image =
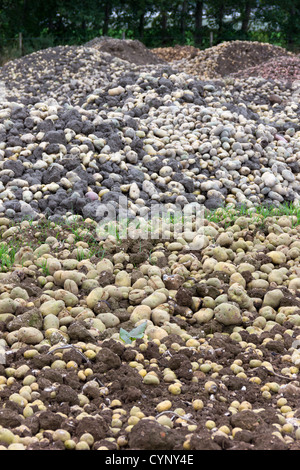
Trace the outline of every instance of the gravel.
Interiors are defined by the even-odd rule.
[[[300,61],[299,56],[281,56],[267,61],[260,65],[247,68],[236,73],[234,76],[239,77],[260,76],[266,79],[272,80],[280,78],[280,80],[294,82],[292,81],[300,80]]]
[[[263,64],[269,60],[283,60],[295,57],[292,53],[281,47],[255,41],[237,41],[226,41],[219,44],[203,50],[192,48],[189,46],[176,46],[172,48],[158,48],[153,50],[159,57],[179,67],[186,72],[190,74],[203,77],[205,79],[218,79],[236,72],[243,70]]]
[[[138,40],[122,39],[118,39],[105,36],[100,36],[102,37],[97,37],[85,44],[85,46],[94,48],[100,51],[106,52],[114,56],[132,63],[139,65],[158,64],[166,62],[157,56],[157,54],[148,49],[142,42]]]
[[[169,241],[99,241],[95,236],[96,225],[92,220],[70,225],[39,221],[16,224],[18,231],[4,238],[11,264],[2,262],[0,305],[0,426],[0,450],[83,450],[198,450],[202,449],[261,450],[299,449],[298,391],[300,322],[299,317],[300,258],[299,223],[296,216],[240,216],[232,209],[233,218],[228,218],[229,212],[220,210],[218,223],[206,219],[203,228],[204,245],[199,251],[192,251],[175,232]],[[146,322],[146,330],[140,339],[134,337],[134,329]],[[132,334],[132,343],[124,344],[120,328]],[[9,230],[10,219],[2,219],[1,234]],[[79,247],[88,249],[74,257]]]
[[[299,340],[300,314],[299,168],[300,146],[298,84],[273,78],[228,76],[212,80],[187,74],[177,63],[136,65],[90,46],[50,48],[10,62],[0,69],[0,80],[7,86],[0,108],[0,448],[12,450],[199,450],[203,449],[260,450],[299,449]],[[196,202],[207,210],[200,226],[195,215],[183,226],[176,216]],[[106,209],[120,216],[116,231],[107,231]],[[169,222],[164,213],[150,219],[155,208],[168,210],[173,216]],[[126,344],[122,339],[122,329],[132,339]],[[145,324],[144,334],[136,335],[136,328]],[[291,204],[285,212],[279,211],[284,202]],[[265,214],[258,211],[264,205],[270,208]]]
[[[196,202],[212,209],[228,204],[253,206],[265,203],[297,202],[299,198],[299,104],[296,90],[290,83],[272,82],[260,77],[211,82],[200,80],[167,66],[131,66],[129,71],[127,62],[91,48],[83,47],[59,47],[38,52],[9,63],[1,69],[0,77],[7,85],[7,100],[2,103],[0,164],[1,178],[0,197],[4,215],[17,221],[24,217],[35,219],[41,214],[51,217],[60,217],[69,212],[93,218],[102,213],[101,205],[114,200],[117,208],[120,196],[124,195],[132,202],[128,217],[135,217],[159,202],[174,208],[177,204]],[[276,183],[268,187],[269,181],[276,173]],[[266,185],[264,173],[271,174]]]

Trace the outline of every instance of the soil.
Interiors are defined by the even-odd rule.
[[[133,40],[127,39],[128,40],[117,39],[103,36],[101,37],[95,38],[91,41],[85,44],[88,47],[92,47],[104,52],[108,53],[123,60],[139,65],[156,64],[160,64],[166,62],[155,54],[150,51],[143,43],[137,40]]]
[[[254,41],[237,41],[224,42],[203,50],[188,46],[178,46],[153,49],[157,56],[165,60],[175,66],[181,71],[207,79],[218,79],[229,76],[232,74],[247,70],[252,67],[259,67],[269,61],[275,61],[282,58],[283,64],[286,59],[295,57],[292,53],[281,47],[265,43],[261,43]],[[253,76],[261,75],[260,71]],[[268,67],[271,71],[272,66]],[[277,78],[280,74],[278,71]]]
[[[272,375],[263,367],[254,370],[247,366],[247,362],[253,357],[253,353],[244,351],[239,345],[229,339],[223,340],[222,335],[215,334],[209,344],[214,349],[206,353],[185,348],[177,352],[173,350],[171,345],[176,342],[183,343],[179,336],[169,335],[165,341],[168,346],[167,352],[163,355],[159,354],[158,347],[154,342],[150,342],[144,358],[158,365],[158,374],[162,379],[162,371],[166,366],[172,369],[183,384],[180,396],[171,396],[166,382],[155,385],[145,385],[137,370],[129,365],[134,359],[143,340],[137,340],[135,346],[126,347],[113,340],[107,340],[93,361],[84,362],[76,350],[71,349],[63,351],[63,361],[76,361],[80,370],[90,368],[93,372],[84,383],[78,376],[78,370],[54,370],[49,368],[57,357],[53,354],[48,354],[48,348],[38,356],[29,361],[24,359],[24,352],[29,346],[13,352],[8,356],[6,367],[18,367],[26,363],[30,368],[30,373],[36,376],[41,394],[41,398],[47,410],[39,414],[37,408],[31,417],[21,420],[22,408],[9,399],[12,393],[17,393],[22,385],[22,380],[16,380],[12,386],[0,392],[1,405],[0,414],[0,424],[23,436],[21,424],[25,425],[34,436],[40,429],[55,430],[59,428],[69,431],[72,439],[79,439],[83,433],[88,432],[93,435],[95,442],[93,449],[104,446],[110,449],[117,449],[116,443],[108,440],[113,435],[109,428],[114,410],[108,406],[115,399],[121,400],[123,409],[128,413],[121,416],[124,429],[133,406],[138,406],[146,416],[157,416],[156,406],[163,400],[171,400],[173,405],[172,409],[180,408],[186,411],[186,423],[174,414],[174,427],[169,429],[154,421],[142,420],[134,426],[131,433],[120,432],[128,437],[128,443],[123,450],[182,450],[188,435],[187,424],[197,424],[197,429],[192,434],[189,450],[211,449],[216,450],[226,449],[237,450],[253,449],[258,450],[276,450],[299,449],[300,445],[296,442],[290,447],[272,433],[279,421],[276,411],[276,395],[267,402],[262,398],[260,389],[264,383],[273,382],[283,385],[289,384],[288,379]],[[207,380],[207,375],[201,372],[193,373],[191,363],[208,357],[223,367],[221,376],[214,380],[218,387],[216,394],[210,395],[204,390],[204,384]],[[212,441],[211,433],[205,426],[206,420],[213,420],[218,428],[223,425],[232,428],[238,427],[242,429],[233,441],[223,436],[216,436]],[[247,376],[259,376],[263,383],[258,385],[236,377],[229,367],[235,359],[242,359]],[[268,348],[260,346],[264,359],[271,362],[275,370],[280,367],[281,356],[277,351],[277,342],[273,341]],[[45,433],[48,441],[46,446],[44,442],[30,445],[27,450],[65,449],[61,441],[53,441],[50,433]],[[84,407],[89,416],[77,421],[79,400],[78,396],[84,387],[90,403]],[[228,410],[228,404],[234,400],[247,401],[252,405],[252,409],[231,414]],[[95,380],[108,389],[107,396],[99,396],[92,386],[88,392],[89,383]],[[198,412],[193,409],[191,402],[196,399],[201,399],[204,403],[204,409]],[[300,411],[298,397],[289,394],[289,404]],[[195,374],[198,379],[198,384],[190,381]],[[281,344],[281,354],[288,345]],[[4,375],[4,366],[0,366],[0,374]],[[56,390],[56,397],[51,397],[52,390]],[[246,341],[253,339],[244,334]]]
[[[252,76],[258,76],[264,78],[268,80],[276,80],[287,81],[292,82],[296,80],[300,80],[300,60],[299,56],[281,56],[276,58],[272,58],[259,65],[247,67],[232,75],[237,78],[246,78]]]
[[[160,341],[166,347],[163,353],[156,341],[138,339],[130,346],[111,338],[121,327],[129,332],[135,326],[130,320],[129,299],[100,301],[94,310],[96,315],[110,311],[120,319],[119,327],[109,328],[97,336],[91,335],[83,322],[75,321],[69,326],[70,347],[49,353],[49,345],[44,345],[36,356],[28,359],[26,351],[34,349],[31,345],[8,349],[5,364],[0,364],[0,377],[4,378],[24,365],[29,366],[25,376],[35,376],[39,398],[44,406],[32,405],[32,415],[24,417],[24,407],[11,399],[14,393],[19,393],[24,385],[24,375],[15,373],[8,387],[0,383],[0,425],[23,438],[42,434],[43,438],[26,446],[27,450],[65,450],[62,440],[55,440],[51,431],[63,429],[69,432],[72,440],[77,443],[83,434],[88,433],[95,439],[90,449],[129,450],[300,450],[300,441],[295,438],[288,440],[282,429],[283,412],[278,404],[278,399],[284,397],[293,413],[292,421],[297,429],[300,416],[299,395],[300,387],[299,372],[287,375],[281,371],[291,366],[291,362],[285,362],[294,339],[300,334],[300,328],[286,321],[258,335],[249,333],[246,329],[239,331],[243,344],[230,338],[235,326],[225,326],[214,319],[200,326],[189,314],[193,295],[201,300],[207,295],[213,299],[229,290],[230,275],[224,272],[215,272],[206,278],[214,277],[220,280],[220,288],[205,283],[183,288],[183,279],[179,274],[175,280],[166,281],[166,287],[171,290],[175,281],[177,293],[174,300],[168,299],[171,313],[170,324],[179,327],[199,342],[200,347],[189,346],[183,337],[171,332]],[[142,47],[138,41],[100,39],[87,46],[98,48],[113,55],[137,64],[158,63],[159,59]],[[130,259],[124,263],[124,269],[131,273],[132,281],[143,277],[141,266],[156,248],[155,241],[125,241],[110,251],[105,250],[105,258],[111,259],[116,252],[124,251]],[[60,244],[50,253],[61,259],[64,249],[64,234],[46,226],[36,239],[36,226],[26,230],[26,242],[22,233],[16,236],[15,247],[30,245],[33,250],[50,236],[55,236]],[[29,296],[28,302],[38,303],[43,291],[37,280],[26,271],[16,270],[7,274],[6,282],[2,279],[0,286],[2,294],[10,282],[25,289]],[[218,58],[216,71],[222,76],[234,71],[235,44]],[[19,319],[30,312],[29,307],[19,307],[12,322],[0,322],[0,339],[19,328]],[[165,413],[172,421],[172,426],[166,427],[159,423],[157,405],[166,399],[173,405]],[[164,373],[167,368],[173,371],[181,384],[180,394],[173,394]],[[283,289],[284,295],[279,307],[294,306],[300,309],[300,298]],[[87,237],[81,240],[98,249],[90,260],[94,264],[103,259],[104,253],[98,243]],[[157,385],[144,383],[136,363],[148,373],[155,371],[159,381]],[[86,342],[86,348],[102,347],[92,359],[84,358],[78,345]],[[128,420],[137,406],[144,417],[130,429]],[[262,253],[252,260],[256,270],[271,260],[266,254]],[[98,282],[102,286],[114,283],[114,274],[104,272]],[[247,291],[259,303],[267,292],[263,289]],[[238,63],[249,67],[250,52],[244,49]],[[76,367],[54,368],[53,363],[61,358],[66,364],[77,363]],[[169,253],[166,248],[164,255],[156,260],[159,267],[167,266]],[[272,365],[273,373],[266,366],[252,367],[253,358]],[[119,413],[119,430],[112,426],[112,417]],[[240,375],[233,370],[233,363],[242,365],[244,374]],[[205,373],[198,368],[201,363],[211,364],[212,368]],[[197,411],[192,404],[197,399],[202,400],[203,408]],[[78,295],[79,301],[84,300],[88,292],[81,290]],[[229,430],[229,437],[223,432],[214,432],[224,426]],[[253,278],[248,271],[244,275],[247,285]],[[206,386],[211,379],[216,385],[207,392]],[[252,240],[254,233],[249,230],[244,238]],[[201,252],[194,251],[195,259],[202,259]],[[88,403],[81,406],[82,395],[88,398]],[[208,429],[207,421],[213,421],[213,430]],[[258,52],[251,60],[261,60]],[[195,51],[188,51],[193,61]],[[281,388],[274,392],[277,383]],[[237,432],[232,439],[233,428]],[[253,319],[249,315],[249,326]],[[113,404],[116,399],[121,404]],[[95,383],[101,387],[95,389]]]
[[[103,347],[93,359],[88,360],[73,346],[66,349],[49,353],[49,346],[43,346],[34,358],[24,359],[25,350],[33,349],[30,345],[8,351],[6,365],[0,365],[0,376],[5,376],[7,368],[17,369],[24,364],[30,368],[25,375],[34,375],[45,410],[41,411],[34,404],[32,416],[23,418],[23,407],[9,399],[13,393],[18,393],[23,385],[24,377],[16,377],[12,384],[0,390],[0,425],[23,437],[43,433],[44,439],[28,445],[27,450],[65,450],[62,440],[53,440],[51,430],[66,429],[76,443],[86,431],[94,437],[93,450],[104,447],[110,450],[119,450],[111,424],[113,414],[122,408],[120,419],[122,423],[118,436],[124,436],[123,450],[184,450],[188,441],[188,450],[300,450],[300,441],[286,442],[273,433],[280,422],[277,400],[281,396],[287,397],[288,405],[295,411],[294,418],[300,415],[298,394],[299,374],[292,378],[281,373],[283,365],[282,357],[288,353],[293,338],[284,331],[292,326],[287,323],[276,326],[259,336],[241,330],[242,340],[249,344],[246,348],[223,333],[232,333],[232,326],[224,327],[214,320],[202,325],[197,324],[180,314],[180,309],[189,306],[194,289],[179,287],[176,298],[177,305],[171,320],[191,335],[206,344],[206,348],[187,347],[183,337],[171,333],[160,341],[168,347],[163,354],[155,341],[149,341],[146,350],[139,348],[145,342],[141,338],[128,346],[111,338],[114,328],[108,329],[97,338],[83,336],[81,340]],[[170,400],[173,406],[165,414],[173,420],[173,428],[164,426],[155,420],[142,419],[128,431],[128,420],[134,407],[139,407],[145,418],[158,416],[157,405],[164,400]],[[139,268],[154,247],[153,241],[143,241],[141,246],[137,241],[122,246],[130,256],[129,263],[136,262],[135,271],[137,278],[141,275]],[[128,331],[132,328],[127,311],[128,301],[124,300],[115,304],[104,302],[102,311],[110,311],[120,318],[122,327]],[[147,372],[155,370],[161,382],[156,385],[147,385],[133,364],[141,350],[143,358],[139,360]],[[172,369],[182,384],[181,393],[174,396],[169,389],[170,383],[164,381],[164,372],[166,368]],[[33,301],[40,297],[42,291],[35,284],[35,279],[24,276],[18,284],[29,291]],[[220,433],[215,435],[205,426],[208,420],[214,421],[216,430],[225,425],[230,429],[240,428],[233,440]],[[282,394],[273,393],[266,399],[262,393],[262,388],[271,382],[284,386]],[[214,375],[213,370],[205,373],[193,366],[201,360],[218,366],[218,373]],[[257,359],[257,350],[261,353],[260,360],[272,363],[274,373],[263,366],[254,368],[250,366],[251,359]],[[68,363],[75,360],[77,369],[57,369],[50,366],[59,358]],[[233,401],[247,402],[248,409],[234,413],[229,409]],[[236,376],[231,367],[234,361],[240,361],[247,378]],[[90,400],[83,408],[86,416],[76,419],[81,412],[79,395],[83,394]],[[222,292],[226,292],[229,280],[220,273]],[[196,399],[203,400],[203,410],[195,410],[192,403]],[[205,384],[212,379],[217,387],[212,391],[206,391]],[[79,377],[78,372],[89,370],[85,381]],[[0,335],[7,331],[7,324],[0,323]],[[210,296],[221,294],[208,285]],[[292,325],[294,337],[300,334],[300,329]],[[288,303],[298,305],[299,299],[295,296]],[[265,262],[267,257],[263,255],[257,261],[259,265]],[[114,400],[120,400],[121,406],[111,406]],[[95,381],[101,386],[97,391],[92,385]],[[259,384],[251,380],[254,376],[260,380]],[[198,290],[197,294],[204,298],[205,293]],[[184,410],[179,417],[177,409]]]
[[[173,60],[188,59],[186,60],[193,59],[200,51],[200,49],[193,46],[186,46],[176,45],[172,47],[161,47],[152,49],[152,52],[162,59],[168,62],[175,61]]]
[[[258,64],[262,64],[271,59],[273,60],[278,57],[293,55],[281,47],[268,44],[262,44],[257,42],[237,41],[232,41],[227,44],[220,53],[217,59],[217,66],[216,71],[223,77],[236,72],[239,70],[243,70]]]

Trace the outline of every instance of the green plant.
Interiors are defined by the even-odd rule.
[[[153,252],[152,248],[149,252],[149,256],[148,260],[151,265],[156,265],[156,260],[153,260],[152,257],[152,250]]]
[[[13,247],[8,246],[6,243],[1,243],[0,246],[0,271],[6,271],[13,265],[16,251],[17,250]]]
[[[39,267],[42,271],[45,277],[46,276],[50,275],[49,269],[47,265],[47,260],[43,261],[39,266]]]
[[[120,339],[126,343],[127,344],[131,344],[134,340],[138,339],[143,338],[145,330],[147,325],[147,321],[145,321],[137,327],[128,332],[122,328],[120,328]]]
[[[272,217],[279,217],[283,215],[296,217],[296,221],[293,221],[293,226],[299,225],[300,221],[300,207],[295,206],[293,203],[284,203],[277,206],[273,206],[271,207],[263,205],[252,208],[248,208],[247,206],[243,205],[239,208],[234,209],[226,207],[213,210],[213,211],[206,213],[206,219],[217,224],[221,223],[224,224],[224,228],[227,228],[234,223],[237,218],[242,216],[251,218],[254,223],[260,223],[263,227],[267,218]]]

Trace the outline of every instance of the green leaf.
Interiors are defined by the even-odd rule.
[[[132,342],[132,340],[129,333],[125,330],[122,328],[120,328],[120,332],[119,332],[121,340],[122,340],[127,344],[131,344]]]
[[[142,338],[147,325],[147,321],[146,321],[142,323],[142,324],[128,332],[122,328],[120,328],[119,335],[120,335],[120,339],[124,341],[127,344],[131,344],[135,339]]]
[[[129,332],[129,337],[133,339],[142,338],[147,325],[147,321],[146,321],[134,329]]]

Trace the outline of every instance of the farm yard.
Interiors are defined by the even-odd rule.
[[[280,46],[256,41],[231,40],[203,49],[188,45],[148,48],[139,40],[100,36],[82,45],[62,45],[42,49],[4,63],[0,71],[0,450],[112,450],[123,456],[126,451],[173,451],[220,450],[300,450],[299,370],[300,364],[300,56]]]

